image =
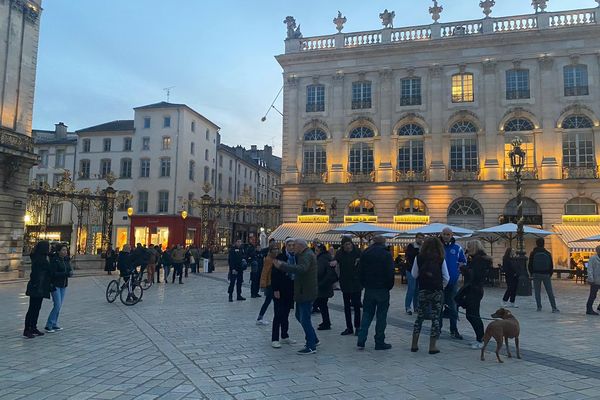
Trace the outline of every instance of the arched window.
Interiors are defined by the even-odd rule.
[[[576,178],[595,177],[595,172],[596,162],[594,152],[594,134],[592,130],[593,124],[590,118],[584,115],[572,115],[565,118],[562,123],[562,128],[566,130],[563,136],[563,165],[566,169],[565,174],[567,178]],[[591,171],[584,171],[585,169],[589,169]],[[591,176],[586,176],[587,172]]]
[[[324,202],[322,200],[318,199],[308,199],[304,204],[302,209],[302,213],[312,215],[316,214],[321,215],[325,215],[326,213],[326,206]]]
[[[398,129],[398,135],[401,136],[420,136],[424,135],[424,130],[420,125],[412,123],[409,123],[402,126]]]
[[[359,142],[351,145],[349,156],[348,171],[354,174],[370,174],[374,169],[374,162],[373,149],[370,143]]]
[[[475,200],[471,198],[460,198],[453,202],[448,209],[448,224],[462,226],[471,229],[479,229],[483,227],[484,218],[483,215],[483,210],[480,204]]]
[[[374,136],[374,131],[369,128],[362,126],[354,129],[353,129],[349,135],[350,140],[351,139],[366,138],[373,138]]]
[[[404,125],[398,129],[398,135],[400,139],[398,153],[398,157],[397,170],[403,173],[412,172],[423,172],[425,160],[424,159],[424,144],[422,137],[424,133],[424,129],[419,125],[412,123]]]
[[[513,118],[507,122],[504,126],[504,132],[511,132],[530,131],[534,130],[534,125],[530,120],[523,118]]]
[[[410,214],[427,215],[427,208],[424,202],[418,199],[414,198],[407,198],[402,200],[398,203],[397,210],[398,215],[406,214]]]
[[[327,134],[323,131],[319,129],[308,130],[304,135],[304,140],[307,141],[322,141],[327,140]]]
[[[455,122],[450,129],[450,133],[477,133],[477,128],[475,124],[470,121],[465,120],[461,120],[456,122]]]
[[[522,197],[523,209],[523,215],[525,224],[530,225],[543,225],[542,210],[538,203],[532,199],[527,197]],[[502,218],[503,223],[517,223],[518,207],[517,199],[515,197],[505,204],[504,211]]]
[[[593,200],[588,198],[581,197],[577,197],[570,200],[565,204],[565,215],[598,215],[598,207],[597,203]]]
[[[348,207],[348,211],[349,215],[375,215],[374,204],[370,201],[366,199],[356,199],[350,203]]]

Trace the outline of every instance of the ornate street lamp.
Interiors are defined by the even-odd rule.
[[[519,282],[517,292],[518,296],[531,296],[531,285],[526,265],[527,261],[524,248],[524,220],[523,213],[522,172],[525,165],[525,160],[526,154],[521,147],[523,141],[517,136],[511,143],[513,148],[509,155],[512,169],[513,169],[516,186],[517,220],[517,262],[519,277]]]
[[[209,246],[208,230],[209,224],[209,208],[213,199],[207,193],[201,197],[201,208],[202,230],[202,248],[208,248]]]

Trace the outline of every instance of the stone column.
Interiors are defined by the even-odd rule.
[[[437,64],[430,67],[429,71],[430,79],[429,97],[431,113],[431,159],[429,169],[429,179],[432,181],[443,181],[447,180],[446,168],[444,163],[443,142],[448,140],[443,135],[444,131],[443,112],[443,108],[446,100],[443,93],[445,93],[442,82],[443,67]]]
[[[497,113],[498,107],[498,100],[496,66],[495,61],[487,61],[483,63],[483,107],[485,119],[483,122],[485,131],[479,140],[480,152],[480,160],[483,160],[483,169],[482,180],[499,180],[503,177],[496,149],[504,146],[498,142],[498,127],[497,123],[498,119]]]
[[[297,163],[297,154],[299,150],[297,145],[299,132],[298,131],[298,111],[299,107],[298,98],[298,79],[294,74],[290,74],[286,78],[283,97],[284,108],[283,127],[282,160],[287,160],[282,167],[282,182],[289,184],[295,184],[299,182],[299,171]]]
[[[332,141],[328,147],[328,166],[330,178],[329,183],[344,183],[344,177],[345,175],[343,165],[345,165],[347,156],[346,151],[347,146],[344,140],[344,136],[346,132],[346,127],[344,123],[344,73],[340,70],[334,74],[332,81],[332,88],[331,93],[332,99],[327,103],[331,105],[331,109],[327,112],[330,116]]]
[[[538,102],[541,115],[541,120],[543,128],[543,133],[540,140],[535,146],[541,146],[540,152],[544,155],[541,164],[541,179],[562,179],[562,170],[561,166],[562,158],[562,133],[557,130],[555,126],[555,119],[553,103],[556,96],[558,81],[554,69],[554,59],[549,56],[544,56],[539,59],[539,80],[540,94]],[[549,103],[547,107],[545,103]]]
[[[392,126],[393,106],[394,102],[393,95],[393,73],[391,69],[385,69],[379,72],[380,80],[380,99],[379,104],[380,126],[379,128],[380,140],[375,142],[375,159],[380,161],[376,166],[377,171],[376,182],[393,182],[394,180],[391,171],[394,149],[391,138],[392,132]]]

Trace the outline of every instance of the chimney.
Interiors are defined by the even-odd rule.
[[[67,126],[62,122],[57,123],[59,124],[55,124],[55,134],[56,138],[63,138],[63,139],[67,137]]]
[[[272,147],[268,145],[264,145],[264,151],[263,149],[264,156],[263,158],[265,159],[267,163],[270,163],[272,158]]]

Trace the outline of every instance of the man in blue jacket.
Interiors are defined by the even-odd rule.
[[[462,340],[463,338],[458,331],[457,325],[458,313],[457,306],[454,299],[458,290],[458,281],[460,274],[460,267],[466,264],[466,258],[463,250],[461,246],[454,241],[453,232],[449,227],[445,227],[441,234],[441,239],[444,245],[445,251],[445,259],[450,279],[444,290],[444,304],[447,306],[450,320],[450,335],[456,339]],[[440,332],[443,322],[443,316],[440,319]]]

